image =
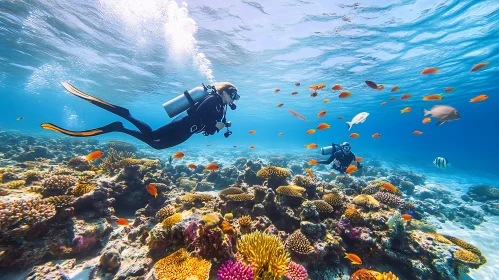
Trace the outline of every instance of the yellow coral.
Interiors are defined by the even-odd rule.
[[[2,185],[3,187],[12,188],[18,188],[25,185],[26,182],[23,180],[17,180],[13,181],[6,183]]]
[[[425,234],[430,236],[437,241],[441,243],[448,244],[452,244],[452,242],[450,241],[442,235],[437,233],[432,232],[428,232]]]
[[[57,208],[66,208],[72,206],[73,203],[75,199],[75,197],[71,195],[62,195],[58,196],[55,196],[44,199],[44,202],[54,205]]]
[[[354,204],[361,206],[364,206],[372,208],[376,208],[380,207],[380,203],[373,197],[370,195],[364,194],[360,194],[362,195],[357,195],[353,200]]]
[[[302,198],[306,189],[302,187],[294,185],[290,185],[286,186],[281,186],[276,189],[276,191],[279,195],[283,195],[287,196],[296,197]]]
[[[345,217],[349,219],[352,223],[359,223],[363,221],[363,217],[362,216],[356,209],[352,208],[348,208],[347,210],[346,208],[345,214],[344,212]]]
[[[74,195],[80,196],[90,192],[97,187],[96,185],[92,184],[87,184],[79,183],[73,188],[72,193]]]
[[[251,265],[253,269],[254,279],[279,279],[285,275],[291,258],[280,240],[277,236],[259,232],[255,232],[242,236],[241,238],[237,243],[237,248],[243,257],[242,260],[246,265]]]
[[[323,213],[332,213],[334,209],[333,208],[332,206],[325,201],[323,200],[315,200],[311,202],[315,205],[318,212]]]
[[[189,202],[193,203],[197,201],[207,202],[211,200],[215,199],[215,197],[209,194],[193,193],[189,193],[180,197],[181,201],[185,202]]]
[[[306,237],[300,230],[297,230],[289,236],[286,241],[285,245],[288,250],[301,254],[309,254],[315,251],[314,250],[314,249],[309,241]]]
[[[219,192],[219,196],[222,197],[226,196],[227,195],[241,194],[245,192],[240,188],[236,187],[229,187],[225,189],[224,189]]]
[[[306,177],[302,175],[296,175],[293,180],[293,184],[297,185],[298,186],[303,187],[307,189],[314,187],[314,182],[308,177]]]
[[[242,194],[237,194],[227,195],[226,197],[228,201],[235,201],[239,202],[250,201],[254,199],[254,194],[248,193],[240,193]]]
[[[350,280],[377,280],[377,278],[380,274],[379,272],[372,270],[364,269],[360,269],[356,271],[351,275]]]
[[[154,266],[154,275],[156,279],[165,280],[176,280],[183,279],[208,280],[211,267],[211,262],[194,257],[191,257],[184,248],[182,248],[172,254],[158,261]]]
[[[232,221],[233,219],[234,218],[232,213],[227,213],[224,215],[224,219],[228,221]]]
[[[474,253],[467,250],[458,250],[453,253],[454,258],[466,264],[473,265],[479,265],[481,264],[481,260],[480,257],[475,254]]]
[[[251,227],[252,221],[251,216],[247,215],[240,217],[238,220],[239,225],[242,227]]]
[[[334,207],[338,207],[343,205],[343,197],[340,193],[336,192],[332,192],[334,193],[324,195],[323,198],[323,200],[327,202],[329,204]]]
[[[182,213],[176,213],[171,216],[164,219],[162,223],[163,228],[169,228],[175,225],[181,221],[183,216]]]
[[[398,280],[399,278],[392,273],[391,272],[385,273],[387,272],[380,274],[376,277],[376,280]]]
[[[218,213],[208,213],[210,214],[203,215],[201,218],[201,222],[208,227],[213,227],[217,226],[220,222],[220,215],[219,217]]]
[[[455,237],[447,235],[442,235],[443,237],[460,247],[466,250],[470,251],[475,254],[479,256],[482,256],[482,254],[480,250],[475,246],[470,244],[465,241]]]
[[[258,171],[256,175],[263,178],[270,179],[284,179],[290,176],[291,176],[291,172],[285,168],[278,167],[272,166],[267,166],[262,168]]]
[[[171,205],[167,205],[159,210],[156,214],[156,217],[160,222],[169,217],[175,214],[176,212],[175,208]]]

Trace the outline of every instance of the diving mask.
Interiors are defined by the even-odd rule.
[[[235,101],[240,99],[240,96],[237,92],[237,90],[233,90],[235,91],[231,91],[233,92],[231,93],[230,94],[231,99]]]
[[[349,145],[346,145],[342,146],[342,149],[346,152],[350,152],[351,150],[351,146]]]

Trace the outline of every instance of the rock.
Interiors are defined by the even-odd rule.
[[[499,200],[499,188],[495,188],[490,186],[482,185],[476,185],[478,186],[474,186],[470,187],[467,193],[468,196],[475,200],[483,202],[489,200]]]
[[[107,249],[101,256],[99,263],[103,271],[109,272],[113,272],[119,267],[121,263],[120,254],[116,249]]]

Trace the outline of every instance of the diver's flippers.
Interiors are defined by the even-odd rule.
[[[99,99],[88,94],[78,89],[72,85],[68,82],[61,82],[61,85],[67,90],[71,93],[91,103],[111,112],[119,116],[124,117],[129,116],[130,114],[129,110],[125,108],[114,105],[107,102]]]
[[[123,128],[123,124],[120,122],[114,122],[112,123],[102,127],[90,130],[82,131],[70,131],[59,127],[49,123],[42,123],[41,126],[43,129],[50,130],[62,133],[70,136],[79,137],[86,137],[98,135],[111,132],[115,132],[119,131]]]

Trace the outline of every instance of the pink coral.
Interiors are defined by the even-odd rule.
[[[253,272],[251,266],[248,266],[240,262],[233,262],[228,260],[221,266],[217,273],[218,279],[221,280],[253,280]]]
[[[306,270],[302,265],[292,262],[290,262],[288,267],[286,275],[287,279],[292,280],[303,280],[307,279],[308,275],[307,271]]]

